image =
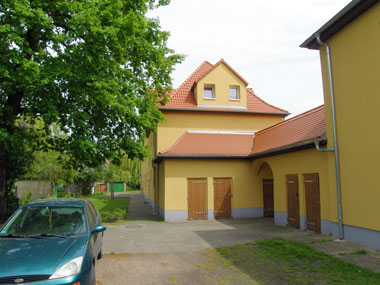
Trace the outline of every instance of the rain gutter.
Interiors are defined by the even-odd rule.
[[[337,195],[337,202],[338,218],[337,216],[339,227],[339,240],[344,240],[344,234],[342,216],[341,192],[340,177],[339,157],[338,152],[337,124],[336,123],[335,101],[334,94],[332,73],[331,56],[330,47],[326,42],[321,41],[319,32],[315,36],[317,41],[320,46],[325,46],[327,62],[329,83],[332,117],[333,130],[334,148],[332,149],[327,149],[321,150],[319,147],[319,142],[315,142],[316,149],[319,151],[334,152],[335,162],[336,177]]]

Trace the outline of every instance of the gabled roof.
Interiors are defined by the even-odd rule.
[[[316,39],[318,33],[322,41],[326,41],[337,33],[369,9],[380,1],[378,0],[353,0],[337,14],[324,25],[316,32],[303,42],[300,46],[304,48],[315,49],[319,49],[319,45]]]
[[[273,152],[282,149],[295,146],[321,137],[325,132],[325,114],[324,105],[323,105],[299,115],[257,132],[254,141],[251,155],[255,155]]]
[[[168,156],[171,157],[180,156],[199,157],[203,156],[207,157],[211,156],[232,157],[247,157],[251,150],[253,140],[254,136],[254,132],[222,132],[214,131],[216,132],[194,131],[187,131],[182,135],[167,149],[159,153],[160,157]]]
[[[192,89],[194,85],[219,65],[222,64],[226,65],[235,75],[247,85],[249,83],[242,77],[229,65],[222,59],[214,65],[205,60],[178,88],[171,91],[169,102],[164,106],[159,106],[159,109],[163,111],[193,111],[216,112],[259,113],[279,115],[284,116],[289,115],[289,112],[269,104],[258,97],[251,88],[247,88],[247,109],[240,109],[230,108],[210,107],[203,107],[198,106]]]

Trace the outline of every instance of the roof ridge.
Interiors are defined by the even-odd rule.
[[[283,112],[287,112],[286,113],[290,114],[289,111],[282,109],[273,105],[268,103],[258,96],[257,96],[252,88],[246,88],[247,91],[251,92],[253,96],[262,102],[267,105]]]
[[[157,153],[160,154],[164,154],[168,152],[175,147],[182,138],[187,134],[188,134],[188,133],[187,129],[183,134],[176,139],[168,148],[160,152]]]
[[[284,125],[299,119],[306,116],[316,112],[323,108],[324,108],[324,104],[319,106],[318,106],[302,113],[296,116],[278,123],[266,128],[261,130],[256,133],[257,135],[268,131],[274,128],[280,127],[278,126],[280,125]]]
[[[222,58],[214,65],[214,67],[203,76],[205,76],[209,73],[219,65],[222,63],[228,67],[239,79],[245,83],[246,87],[249,83],[233,68]]]

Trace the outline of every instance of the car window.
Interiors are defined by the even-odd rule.
[[[92,202],[89,201],[89,205],[96,219],[96,223],[97,225],[102,223],[101,217],[99,213],[95,207]]]
[[[89,205],[88,203],[86,206],[86,207],[88,219],[90,231],[91,229],[92,231],[95,226],[96,222],[94,214],[92,210]]]
[[[24,235],[42,235],[46,234],[55,235],[76,235],[85,233],[87,229],[84,217],[84,210],[80,207],[61,207],[39,206],[32,206],[28,207],[24,207],[18,210],[12,218],[1,231],[1,234]]]

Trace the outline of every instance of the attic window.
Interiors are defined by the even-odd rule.
[[[209,85],[205,85],[204,88],[204,98],[207,99],[215,99],[215,97],[214,86]]]
[[[239,88],[240,87],[234,86],[230,86],[229,91],[229,96],[230,100],[238,100],[240,99]]]

